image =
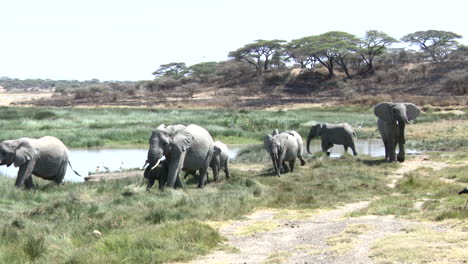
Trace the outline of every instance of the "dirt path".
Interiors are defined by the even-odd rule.
[[[212,223],[227,239],[224,249],[215,251],[208,255],[190,262],[196,264],[233,263],[343,263],[349,264],[358,263],[373,263],[370,250],[373,242],[380,238],[401,232],[404,228],[419,222],[395,218],[391,216],[366,216],[354,218],[345,217],[347,213],[366,207],[370,203],[366,201],[356,203],[347,204],[335,209],[327,211],[308,211],[263,209],[246,216],[246,220],[230,221],[226,223]],[[449,166],[448,164],[428,160],[428,156],[419,156],[404,163],[389,177],[392,182],[388,185],[394,189],[396,183],[404,174],[421,167],[431,167],[436,170]]]
[[[348,263],[372,263],[370,257],[370,245],[377,239],[390,234],[399,232],[403,228],[409,225],[410,221],[398,219],[391,216],[368,216],[356,218],[344,218],[346,214],[355,210],[366,207],[369,202],[359,202],[345,205],[339,208],[324,212],[313,212],[290,210],[278,210],[264,209],[247,216],[244,221],[233,221],[219,228],[220,232],[228,239],[227,244],[235,250],[219,250],[192,262],[201,264],[216,263]]]

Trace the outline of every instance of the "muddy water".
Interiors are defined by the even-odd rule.
[[[95,172],[118,171],[126,169],[130,169],[141,168],[144,164],[147,154],[147,149],[95,149],[81,150],[70,150],[69,159],[74,169],[83,176],[87,176],[91,172]],[[373,139],[369,140],[356,140],[356,146],[358,154],[373,156],[384,156],[384,147],[381,139]],[[18,169],[11,166],[8,168],[5,166],[0,166],[0,175],[6,175],[12,177],[16,177]],[[343,154],[344,150],[343,146],[337,145],[330,149],[331,157],[339,157]],[[84,181],[83,178],[76,176],[69,167],[64,180],[71,181]],[[320,141],[312,141],[310,148],[311,154],[321,150]],[[235,159],[238,153],[242,150],[243,146],[235,146],[231,148],[230,155],[231,159]],[[408,149],[405,151],[409,154],[417,153],[417,151]],[[352,154],[351,148],[347,151]],[[304,154],[307,155],[305,149],[304,147]]]

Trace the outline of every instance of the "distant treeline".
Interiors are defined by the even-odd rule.
[[[111,85],[115,84],[122,85],[129,85],[135,83],[128,81],[123,82],[121,81],[101,81],[97,79],[85,80],[86,81],[70,80],[61,80],[39,79],[21,79],[5,77],[0,77],[0,86],[8,90],[14,89],[25,90],[52,90],[59,89],[80,88],[87,87],[95,85]]]

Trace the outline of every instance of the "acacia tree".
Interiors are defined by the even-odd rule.
[[[207,82],[210,76],[210,75],[214,75],[215,72],[217,67],[218,62],[203,62],[190,66],[189,68],[190,76],[192,76],[198,78],[204,82]]]
[[[437,62],[441,62],[447,59],[452,50],[457,49],[458,45],[456,39],[462,38],[462,36],[452,32],[447,31],[431,30],[425,31],[419,31],[409,34],[408,34],[401,38],[402,41],[408,42],[412,45],[417,45],[435,61]]]
[[[307,67],[307,65],[311,65],[315,63],[316,61],[314,57],[309,54],[305,51],[304,47],[307,43],[307,38],[300,38],[302,39],[298,39],[292,40],[288,43],[284,45],[284,50],[288,57],[294,61],[295,62],[300,64],[302,69]]]
[[[385,52],[388,46],[399,41],[383,32],[375,30],[370,30],[366,32],[364,37],[360,40],[359,45],[359,53],[361,57],[366,64],[366,68],[362,71],[365,72],[374,73],[373,61],[376,56],[381,54]]]
[[[346,32],[336,31],[332,31],[319,35],[325,48],[330,55],[331,59],[343,69],[347,77],[347,78],[351,78],[347,65],[348,61],[347,62],[348,57],[356,52],[358,48],[357,44],[359,39],[353,35]]]
[[[174,79],[179,79],[184,76],[188,73],[188,68],[185,63],[181,62],[180,63],[174,62],[172,62],[172,63],[160,65],[159,69],[152,73],[154,75],[157,77],[170,77]]]
[[[228,56],[233,58],[239,61],[243,60],[254,66],[258,74],[262,74],[265,69],[265,71],[269,69],[269,61],[272,55],[277,51],[281,50],[282,44],[286,41],[282,40],[275,39],[273,40],[257,40],[253,43],[247,44],[243,47],[229,53]]]

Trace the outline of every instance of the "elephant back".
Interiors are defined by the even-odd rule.
[[[294,160],[296,159],[299,147],[298,142],[298,141],[295,135],[288,131],[284,132],[279,135],[278,136],[285,146],[286,148],[285,161],[289,161]]]
[[[213,151],[213,141],[211,136],[207,130],[197,125],[192,124],[186,127],[185,131],[190,133],[193,137],[193,141],[191,145],[188,149],[184,162],[183,168],[186,169],[196,170],[201,169],[207,160],[211,160],[211,158]]]

